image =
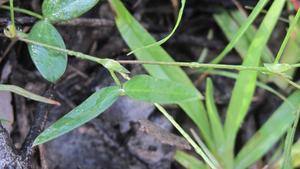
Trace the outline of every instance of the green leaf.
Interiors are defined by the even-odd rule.
[[[80,16],[91,9],[93,7],[100,1],[98,0],[44,0],[44,1],[42,5],[42,12],[44,16],[45,17],[51,21],[63,21],[72,19],[76,18]]]
[[[240,72],[234,87],[228,108],[225,123],[225,130],[227,141],[226,140],[227,153],[225,156],[233,159],[234,146],[235,142],[236,135],[247,113],[249,107],[251,103],[254,92],[256,85],[257,78],[258,72],[249,70]],[[243,62],[243,66],[259,66],[262,53],[266,46],[268,40],[271,34],[280,15],[282,9],[285,3],[285,0],[275,0],[269,10],[259,28],[250,46],[246,57]],[[232,168],[232,164],[229,163],[227,168]],[[229,162],[233,160],[231,160],[225,160]]]
[[[60,103],[54,100],[43,97],[28,91],[20,87],[12,85],[6,85],[0,84],[0,91],[9,91],[22,96],[33,100],[45,103],[57,105],[60,105]]]
[[[233,40],[237,35],[238,30],[246,24],[247,24],[247,17],[237,10],[231,10],[229,11],[224,11],[213,15],[215,20],[226,36],[229,41]],[[234,46],[237,51],[242,58],[245,58],[247,54],[247,51],[255,35],[256,31],[256,30],[253,25],[252,27],[250,24],[246,32],[241,36],[239,36],[239,38],[238,42]],[[262,59],[263,62],[269,63],[273,62],[274,58],[273,54],[272,53],[269,48],[266,47],[263,52]]]
[[[231,40],[227,46],[225,48],[211,63],[218,63],[232,50],[239,41],[241,38],[251,25],[255,19],[260,13],[265,6],[269,1],[270,0],[260,0],[255,7],[249,16],[247,20],[241,27],[235,35]]]
[[[33,145],[39,145],[54,139],[74,129],[95,118],[102,113],[107,109],[116,101],[120,94],[120,88],[118,87],[112,86],[114,87],[107,87],[102,89],[98,91],[92,95],[82,103],[70,112],[61,118],[53,124],[37,137],[34,142]]]
[[[142,26],[128,11],[121,2],[120,0],[109,0],[110,3],[116,15],[115,20],[116,20],[116,24],[123,38],[126,42],[132,51],[133,50],[156,42],[155,40]],[[210,128],[204,106],[200,99],[193,102],[183,103],[179,103],[180,106],[196,124],[201,131],[203,137],[206,142],[210,148],[214,146],[211,137]],[[164,66],[160,65],[143,65],[146,70],[148,71],[151,76],[162,79],[168,79],[175,82],[185,84],[191,88],[195,89],[194,85],[188,77],[181,68],[177,67]],[[166,51],[162,47],[158,46],[152,46],[154,47],[139,50],[135,52],[135,56],[140,60],[145,61],[158,61],[175,62]]]
[[[106,69],[111,70],[115,72],[122,73],[126,73],[126,74],[130,72],[118,62],[114,60],[110,59],[99,59],[98,62],[100,64],[106,68]]]
[[[150,102],[152,103],[169,104],[183,102],[188,102],[196,100],[198,100],[201,96],[195,89],[191,88],[190,87],[183,84],[180,84],[176,82],[168,80],[155,78],[150,76],[144,75],[140,75],[134,77],[130,80],[125,83],[124,86],[125,94],[131,98],[142,101]]]
[[[286,102],[283,103],[264,124],[255,134],[242,149],[238,154],[235,161],[235,168],[237,169],[246,168],[262,157],[282,136],[293,123],[296,117],[297,106],[298,107],[300,103],[300,91],[297,91],[291,95]]]
[[[291,169],[292,167],[292,151],[292,147],[295,135],[296,130],[298,125],[300,112],[300,106],[297,111],[296,116],[292,125],[289,129],[287,133],[286,140],[285,138],[284,151],[284,159],[282,169]]]
[[[177,150],[174,157],[177,162],[187,169],[206,169],[208,168],[203,162],[196,158],[191,155],[188,154],[182,151],[178,150]]]
[[[66,69],[67,65],[67,54],[63,53],[37,45],[32,44],[28,44],[30,55],[35,65],[43,77],[49,81],[54,82],[58,80],[62,76]],[[35,24],[29,34],[29,39],[34,41],[61,48],[66,49],[64,42],[58,31],[47,21],[45,19],[44,21],[40,21]]]
[[[217,146],[217,151],[221,151],[223,150],[219,150],[225,141],[225,136],[222,123],[216,106],[215,103],[213,91],[213,84],[211,79],[209,78],[207,79],[206,88],[206,106],[208,114],[209,119],[212,127],[212,133],[214,140],[216,148]]]

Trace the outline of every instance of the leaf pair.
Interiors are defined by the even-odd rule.
[[[54,26],[50,23],[52,22],[63,21],[73,19],[83,14],[96,5],[99,0],[46,0],[43,2],[42,9],[43,15],[45,19],[36,23],[29,34],[29,39],[40,43],[58,47],[62,49],[66,49],[64,42],[61,36]],[[66,69],[67,65],[67,54],[35,44],[29,44],[28,47],[31,57],[35,65],[41,74],[44,78],[51,82],[55,82],[62,76]]]
[[[124,95],[124,94],[133,99],[143,101],[154,103],[167,104],[171,104],[181,102],[187,102],[195,100],[198,100],[201,96],[196,92],[187,86],[183,84],[179,84],[169,80],[165,80],[154,78],[150,76],[144,75],[140,75],[133,78],[125,83],[123,89],[118,86],[107,87],[100,90],[96,92],[87,99],[77,107],[56,122],[47,129],[40,135],[36,139],[33,144],[36,145],[44,143],[62,135],[76,128],[93,119],[102,113],[114,103],[120,95]]]

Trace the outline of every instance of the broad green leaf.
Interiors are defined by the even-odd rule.
[[[133,50],[156,42],[155,40],[142,26],[128,11],[124,6],[120,0],[109,0],[110,3],[116,15],[115,18],[117,26],[123,38],[126,42],[132,51]],[[211,138],[210,127],[208,121],[205,109],[203,104],[200,99],[194,102],[184,103],[179,103],[180,106],[196,124],[200,130],[204,139],[210,148],[214,147]],[[164,66],[160,65],[144,65],[144,68],[154,77],[162,79],[168,79],[175,82],[185,84],[191,88],[195,89],[194,85],[188,77],[181,68],[177,67]],[[158,61],[175,62],[166,51],[162,47],[158,46],[152,46],[154,47],[139,50],[135,52],[135,56],[140,60],[145,61]]]
[[[227,46],[225,48],[211,63],[218,63],[232,50],[239,41],[241,38],[251,25],[255,19],[260,13],[265,6],[269,1],[270,0],[260,0],[256,5],[255,7],[249,16],[247,20],[241,27],[235,35],[231,40]]]
[[[58,137],[78,127],[95,118],[102,113],[107,109],[116,101],[119,96],[121,91],[119,87],[118,87],[112,86],[114,87],[107,87],[100,90],[96,92],[78,106],[70,112],[61,118],[53,124],[38,136],[35,140],[33,144],[34,146],[37,145],[45,143]]]
[[[289,97],[288,100],[290,102],[284,102],[273,114],[255,134],[242,149],[238,154],[236,159],[234,168],[239,169],[247,168],[256,161],[260,159],[264,154],[268,152],[272,147],[283,135],[287,130],[293,123],[296,117],[296,112],[298,107],[300,103],[300,91],[298,90]]]
[[[198,100],[201,96],[195,89],[183,84],[179,84],[178,82],[162,79],[155,78],[147,75],[140,75],[134,77],[125,83],[123,89],[124,87],[125,93],[126,95],[133,99],[154,103],[165,104],[169,104],[183,102],[188,102],[196,100]]]
[[[213,91],[213,84],[211,79],[209,78],[207,79],[206,88],[206,96],[205,94],[206,107],[208,114],[209,120],[212,127],[212,133],[216,147],[218,152],[221,151],[220,149],[225,141],[225,136],[222,123],[216,106],[215,103]]]
[[[45,17],[51,21],[63,21],[73,19],[80,16],[89,10],[96,5],[99,1],[100,0],[44,0],[43,4],[42,5],[42,12],[44,16]]]
[[[67,65],[67,54],[63,53],[37,45],[32,44],[28,44],[28,48],[32,59],[35,65],[43,77],[49,81],[54,82],[58,80],[62,76],[66,69]],[[63,40],[58,31],[47,21],[43,20],[36,23],[33,27],[29,34],[29,39],[38,42],[57,47],[64,49],[66,48]]]
[[[174,157],[177,162],[187,169],[206,169],[208,168],[203,162],[196,158],[191,155],[188,154],[182,151],[178,150],[177,150]]]
[[[170,39],[177,29],[181,21],[183,15],[184,9],[186,2],[186,0],[181,0],[181,5],[177,19],[176,23],[170,34],[168,35],[164,38],[157,42],[155,42],[146,46],[139,48],[138,48],[128,54],[132,54],[134,53],[138,50],[145,48],[147,48],[155,46],[159,46],[161,45]]]
[[[22,96],[36,101],[50,104],[59,105],[60,105],[60,103],[54,100],[43,97],[28,91],[20,87],[13,85],[6,85],[0,84],[0,91],[9,91]]]
[[[234,87],[228,108],[225,123],[225,130],[227,141],[226,140],[227,157],[233,158],[234,147],[236,135],[240,126],[242,123],[247,113],[249,107],[251,103],[255,88],[258,72],[249,70],[245,70],[240,72]],[[279,17],[282,9],[285,3],[285,0],[275,0],[271,6],[269,10],[259,28],[250,46],[246,57],[243,62],[243,66],[259,66],[260,61],[262,53],[272,32]],[[228,163],[226,168],[232,168],[232,164]],[[232,160],[226,160],[229,162]]]

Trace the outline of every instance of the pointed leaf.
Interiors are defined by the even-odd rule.
[[[102,113],[114,103],[117,99],[120,94],[120,89],[121,88],[113,86],[115,87],[110,87],[104,88],[99,91],[98,91],[92,95],[82,103],[70,112],[57,121],[48,128],[36,138],[33,144],[34,146],[37,145],[42,144],[49,141],[54,139],[74,129],[95,118]]]
[[[246,168],[258,160],[276,143],[293,123],[296,117],[297,117],[296,112],[298,107],[300,103],[300,91],[297,91],[288,98],[288,101],[285,101],[264,124],[259,130],[248,142],[242,149],[238,154],[235,163],[235,168],[238,169],[242,168]]]
[[[212,129],[212,133],[216,147],[219,148],[220,148],[225,141],[225,136],[222,123],[216,106],[215,103],[213,91],[213,84],[211,79],[209,78],[207,79],[206,88],[206,106],[210,123],[211,123]],[[218,150],[219,152],[219,149]]]
[[[138,100],[154,103],[167,104],[192,101],[197,100],[201,97],[197,92],[196,90],[187,86],[183,84],[181,84],[168,80],[160,79],[145,75],[140,75],[134,77],[130,80],[124,84],[124,86],[125,94],[131,98]]]
[[[177,150],[174,157],[177,162],[183,166],[188,169],[208,169],[208,166],[207,166],[200,160],[196,158],[191,155],[179,150]]]
[[[86,12],[96,5],[99,1],[100,0],[44,0],[42,7],[42,9],[43,15],[51,21],[63,21],[73,19],[77,17],[78,17]]]
[[[49,81],[54,82],[58,80],[62,76],[66,69],[67,63],[67,54],[63,53],[50,49],[37,45],[32,44],[28,44],[30,55],[35,65],[43,77]],[[58,31],[47,21],[38,21],[33,27],[29,35],[29,39],[38,42],[57,47],[64,49],[66,48],[63,40]]]

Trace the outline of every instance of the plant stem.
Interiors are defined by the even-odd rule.
[[[43,16],[39,14],[26,9],[15,7],[12,9],[17,12],[18,12],[31,16],[35,17],[39,19],[43,19]],[[10,10],[10,6],[2,5],[0,7],[1,9]]]
[[[14,38],[16,35],[16,29],[15,22],[14,13],[14,9],[13,0],[10,0],[9,3],[10,6],[9,7],[10,12],[11,24],[9,31],[10,31],[12,37]]]
[[[204,152],[197,144],[184,130],[174,119],[162,106],[156,103],[154,104],[158,109],[172,124],[180,133],[191,145],[195,150],[203,159],[212,169],[217,169],[219,165],[218,164],[214,164],[207,156]]]
[[[118,60],[119,63],[124,64],[150,64],[157,65],[176,66],[184,67],[197,68],[209,68],[222,69],[239,70],[239,71],[244,70],[251,70],[263,72],[270,72],[264,67],[257,67],[249,66],[235,65],[217,64],[211,64],[192,62],[171,62],[153,61],[147,61],[129,60]]]
[[[110,70],[109,71],[111,75],[111,76],[115,82],[118,86],[121,86],[121,83],[114,71]]]
[[[151,64],[155,65],[176,66],[184,67],[197,68],[206,68],[223,69],[236,70],[240,71],[247,70],[251,70],[260,72],[271,73],[275,73],[270,71],[267,68],[263,67],[248,66],[238,65],[215,64],[208,64],[193,62],[172,62],[152,61],[148,61],[128,60],[115,60],[121,64]],[[92,61],[98,63],[100,63],[102,59],[89,55],[80,52],[76,52],[71,50],[66,49],[62,49],[58,47],[53,46],[38,42],[34,41],[21,37],[19,37],[19,40],[24,42],[41,46],[61,52],[66,53],[69,55],[77,57],[81,59],[86,60]],[[300,64],[292,64],[294,65],[290,65],[295,68],[300,67]]]

